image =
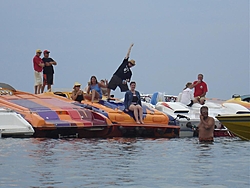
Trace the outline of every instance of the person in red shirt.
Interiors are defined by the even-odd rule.
[[[41,58],[40,58],[42,51],[39,49],[37,49],[36,52],[36,54],[33,59],[33,64],[35,80],[35,94],[39,94],[41,93],[42,81],[42,73],[44,65],[44,64]]]
[[[203,76],[202,74],[198,74],[198,80],[193,82],[194,92],[194,98],[195,102],[198,102],[203,105],[204,103],[205,105],[205,96],[208,91],[207,85],[203,80]]]

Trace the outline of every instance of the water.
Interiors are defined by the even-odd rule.
[[[212,188],[217,187],[221,188],[230,187],[250,188],[250,142],[242,141],[237,138],[215,138],[214,144],[199,144],[197,138],[161,139],[122,138],[110,139],[44,139],[30,138],[26,139],[2,138],[0,141],[0,187],[71,187],[137,187],[179,187],[199,187]]]

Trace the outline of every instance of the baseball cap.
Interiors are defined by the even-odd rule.
[[[38,50],[37,48],[36,53],[42,53],[42,52],[39,48]]]
[[[50,51],[48,50],[44,50],[43,54],[44,53],[50,53]]]

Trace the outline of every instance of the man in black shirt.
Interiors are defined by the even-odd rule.
[[[121,64],[113,75],[111,79],[108,84],[108,90],[107,88],[108,96],[108,100],[110,97],[110,93],[111,89],[114,90],[118,87],[117,86],[120,88],[121,92],[125,92],[125,91],[129,90],[127,83],[131,81],[132,73],[133,72],[129,69],[134,66],[135,66],[135,62],[133,59],[129,60],[129,56],[132,48],[134,44],[132,43],[130,46],[126,56]]]
[[[43,79],[42,94],[44,91],[44,89],[47,84],[47,90],[51,91],[51,85],[53,85],[53,78],[54,70],[53,65],[57,65],[57,62],[56,62],[51,58],[49,56],[50,51],[46,50],[45,49],[43,53],[44,55],[43,59],[42,59],[45,64],[45,66],[43,68]]]

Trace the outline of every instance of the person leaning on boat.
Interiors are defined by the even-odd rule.
[[[143,124],[143,112],[142,107],[140,94],[139,92],[135,90],[136,84],[134,81],[130,83],[130,87],[131,89],[126,92],[125,95],[124,103],[125,109],[126,112],[133,111],[136,122],[136,123],[141,124]],[[138,120],[138,116],[139,114],[139,118]]]
[[[203,105],[204,103],[205,105],[205,96],[208,91],[207,85],[203,80],[203,74],[198,74],[198,80],[193,82],[194,92],[194,97],[195,101],[196,101]]]
[[[213,117],[208,116],[208,107],[206,106],[202,106],[200,109],[200,122],[198,126],[199,141],[202,142],[213,142],[214,134],[215,121]]]
[[[76,82],[75,83],[73,87],[72,95],[71,96],[72,100],[77,101],[78,101],[80,104],[83,99],[84,101],[84,92],[80,89],[81,85],[80,83]]]
[[[105,84],[100,83],[102,82],[98,82],[96,76],[91,76],[90,80],[90,84],[88,85],[87,94],[86,96],[85,94],[85,98],[87,98],[91,100],[91,102],[95,102],[93,101],[96,100],[102,99],[102,89],[100,88],[105,88],[108,86]]]
[[[40,49],[37,49],[36,52],[36,54],[33,59],[33,64],[35,80],[35,84],[34,88],[35,90],[35,94],[39,94],[41,93],[42,81],[42,73],[44,65],[44,63],[40,57],[42,52]]]
[[[121,92],[124,92],[129,90],[127,83],[128,81],[129,83],[132,76],[132,71],[130,70],[134,65],[135,67],[135,62],[133,59],[129,60],[129,56],[132,48],[134,44],[131,44],[128,51],[126,56],[121,64],[113,75],[111,79],[108,84],[108,88],[107,90],[108,94],[108,98],[109,100],[110,96],[111,89],[114,90],[118,87],[117,86],[120,88]]]

